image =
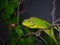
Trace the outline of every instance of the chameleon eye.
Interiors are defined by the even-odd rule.
[[[33,25],[36,23],[32,22],[30,23]]]

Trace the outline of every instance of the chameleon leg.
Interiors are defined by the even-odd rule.
[[[48,45],[47,42],[43,39],[44,38],[40,36],[40,32],[43,30],[40,30],[36,32],[35,35],[41,39],[42,39],[45,44]]]
[[[44,32],[52,38],[56,44],[57,45],[57,41],[54,34],[53,28],[49,29],[51,30],[44,30]]]
[[[36,36],[40,36],[40,34],[41,30],[38,30],[35,34]]]

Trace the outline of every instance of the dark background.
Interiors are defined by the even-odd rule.
[[[25,13],[21,14],[20,17],[25,18],[25,19],[31,17],[32,16],[41,18],[48,21],[48,22],[52,23],[52,18],[51,20],[52,16],[51,14],[50,16],[53,6],[52,8],[53,5],[52,4],[53,0],[24,0],[26,1],[22,3],[21,7],[21,11],[25,11]],[[0,20],[0,38],[2,38],[6,43],[6,45],[10,45],[8,44],[9,40],[10,39],[6,39],[9,37],[9,31],[8,33],[9,29],[8,31],[7,28],[3,25],[5,25],[4,20]],[[58,19],[60,16],[60,0],[57,0],[56,3],[56,10],[55,15]]]
[[[49,14],[51,14],[53,6],[53,4],[52,6],[53,0],[26,0],[22,5],[22,10],[23,10],[27,11],[25,13],[21,15],[21,17],[26,18],[28,18],[32,16],[38,17],[46,20],[50,22],[51,24],[52,20],[51,18],[53,17]],[[60,17],[60,12],[59,14],[60,10],[60,0],[57,0],[56,3],[56,10],[55,15],[56,17]]]

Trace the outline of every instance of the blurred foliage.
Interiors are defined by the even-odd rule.
[[[14,12],[15,8],[17,8],[19,0],[8,0],[10,1],[6,0],[0,0],[0,9],[2,12],[2,17],[7,20],[8,19],[10,19],[10,17]]]
[[[0,12],[2,12],[1,15],[2,19],[4,19],[7,27],[10,31],[9,30],[11,38],[10,39],[10,45],[35,45],[35,43],[31,36],[26,38],[23,38],[19,39],[16,43],[15,39],[22,36],[26,33],[28,33],[28,31],[24,31],[24,29],[22,28],[25,28],[19,25],[17,25],[17,9],[19,2],[18,4],[19,0],[0,0]],[[22,18],[19,19],[21,19],[20,22],[22,21]],[[12,24],[16,25],[14,26],[14,28]]]
[[[21,25],[17,25],[17,13],[16,15],[14,14],[18,12],[16,11],[15,13],[15,9],[16,10],[19,3],[18,4],[19,0],[0,0],[0,12],[2,12],[1,15],[2,19],[4,19],[6,24],[7,28],[9,28],[10,36],[11,36],[10,41],[10,45],[36,45],[34,36],[28,36],[27,38],[23,38],[19,39],[16,43],[16,40],[15,39],[24,35],[30,32],[33,32],[31,31],[36,29],[30,29],[25,27]],[[47,39],[50,37],[44,36],[42,37],[48,42],[46,43],[50,43],[47,45],[51,45],[51,43],[50,39]],[[23,19],[20,17],[20,21],[21,23]],[[15,24],[15,26],[13,28],[11,24]],[[45,42],[42,41],[42,40],[40,41],[44,42],[42,43],[43,45],[46,45],[44,44],[43,43]],[[12,18],[11,19],[11,17],[12,17]]]
[[[10,34],[12,38],[11,38],[13,42],[13,43],[11,42],[9,42],[13,45],[14,43],[14,41],[16,44],[17,45],[36,45],[35,42],[34,37],[33,36],[29,36],[25,38],[24,39],[22,36],[27,33],[29,32],[31,31],[27,31],[26,33],[26,30],[22,28],[25,28],[19,25],[16,26],[16,27],[11,30]],[[18,39],[18,42],[16,38],[18,38],[18,37],[22,37],[21,39]],[[16,43],[14,40],[16,39],[17,42]]]

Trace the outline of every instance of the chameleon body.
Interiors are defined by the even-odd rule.
[[[23,25],[30,28],[34,28],[41,29],[42,27],[42,29],[46,28],[51,25],[51,24],[46,21],[36,17],[30,17],[29,19],[25,19],[22,23],[22,25]],[[42,30],[53,39],[56,44],[57,44],[57,41],[55,37],[54,32],[52,28],[46,30]]]

